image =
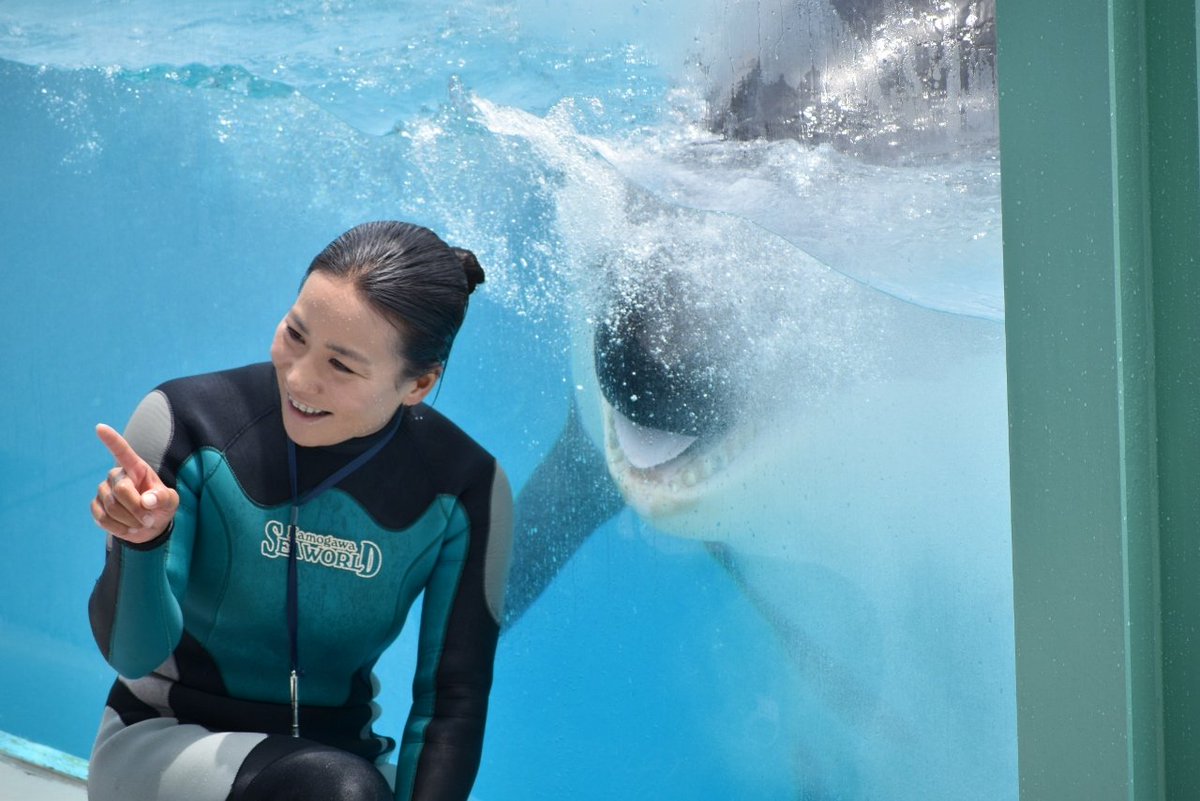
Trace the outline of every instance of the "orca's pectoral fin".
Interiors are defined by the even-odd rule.
[[[517,495],[515,506],[513,557],[507,589],[503,627],[508,628],[519,619],[592,532],[623,508],[624,502],[610,477],[603,456],[583,430],[576,405],[573,399],[566,423],[555,445]]]
[[[710,555],[730,577],[753,606],[772,628],[792,664],[821,701],[843,719],[860,728],[875,726],[897,741],[912,736],[907,724],[897,715],[885,707],[877,689],[857,674],[852,665],[843,663],[825,650],[802,627],[768,599],[747,576],[734,551],[722,543],[706,541],[705,546]]]

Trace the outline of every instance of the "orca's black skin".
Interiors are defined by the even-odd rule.
[[[733,422],[736,393],[732,391],[729,366],[735,359],[716,343],[710,342],[720,325],[710,319],[710,325],[698,324],[702,318],[688,292],[678,285],[670,292],[657,293],[653,300],[619,303],[598,323],[594,338],[594,366],[600,390],[608,404],[634,423],[662,431],[698,437],[717,435],[727,430]]]
[[[565,426],[555,445],[517,495],[514,512],[513,550],[502,625],[504,629],[511,627],[540,595],[589,535],[623,508],[625,503],[609,475],[603,456],[583,430],[576,407],[572,403]]]

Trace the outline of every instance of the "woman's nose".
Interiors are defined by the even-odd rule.
[[[292,362],[286,373],[286,383],[290,392],[310,399],[319,392],[320,386],[315,366],[307,355]]]

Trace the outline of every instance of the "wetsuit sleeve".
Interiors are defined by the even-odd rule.
[[[480,763],[485,722],[511,551],[512,529],[512,498],[508,480],[494,461],[486,474],[461,495],[450,516],[448,531],[424,594],[412,708],[401,744],[395,795],[399,801],[467,801]]]
[[[165,459],[175,433],[175,420],[167,396],[157,389],[138,405],[124,434],[136,452],[155,470],[166,485],[177,489],[181,502],[168,532],[148,543],[136,545],[109,537],[106,563],[89,600],[89,615],[94,637],[105,659],[122,675],[133,679],[147,674],[166,660],[179,642],[182,632],[182,614],[179,601],[184,591],[197,505],[198,483],[178,473],[179,466]]]

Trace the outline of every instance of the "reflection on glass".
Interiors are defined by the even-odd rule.
[[[119,5],[17,2],[0,10],[0,81],[7,103],[0,155],[7,186],[0,224],[11,301],[0,330],[12,353],[0,523],[14,535],[0,570],[0,679],[15,689],[0,708],[0,729],[86,755],[110,675],[90,644],[84,607],[104,549],[85,508],[107,456],[90,438],[95,421],[121,424],[144,392],[163,378],[261,360],[301,267],[331,236],[366,218],[414,219],[477,251],[487,271],[437,403],[498,454],[518,490],[519,543],[478,798],[1017,798],[993,3],[755,2],[539,3],[209,2],[182,9],[154,0]],[[414,644],[408,632],[379,663],[383,731],[403,725]]]

